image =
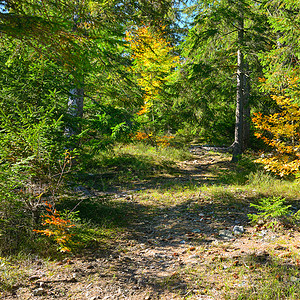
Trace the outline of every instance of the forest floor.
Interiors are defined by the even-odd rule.
[[[229,181],[244,171],[245,166],[235,167],[230,161],[230,155],[195,147],[188,160],[178,161],[172,165],[172,172],[163,172],[156,176],[146,180],[136,180],[128,185],[117,184],[106,192],[91,187],[93,202],[104,195],[115,209],[120,211],[119,217],[123,219],[123,225],[108,232],[106,237],[91,244],[89,248],[78,254],[71,255],[59,260],[35,257],[25,260],[7,262],[6,273],[0,273],[2,277],[15,277],[15,281],[10,290],[2,293],[2,299],[85,299],[89,300],[102,299],[216,299],[300,299],[300,233],[294,228],[282,228],[275,231],[263,226],[251,226],[247,214],[255,212],[249,203],[262,196],[276,194],[275,187],[264,191],[248,183],[234,184]],[[236,235],[232,234],[234,226],[243,226],[244,232]],[[4,268],[5,260],[0,258],[0,267]],[[292,205],[298,205],[296,200],[291,198]],[[103,173],[102,178],[110,176]]]

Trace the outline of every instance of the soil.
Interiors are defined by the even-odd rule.
[[[277,233],[261,228],[250,226],[247,217],[250,209],[246,199],[243,203],[243,208],[233,203],[228,207],[217,207],[204,195],[197,193],[189,195],[187,199],[177,199],[169,204],[157,202],[152,196],[149,190],[149,200],[145,204],[145,199],[132,192],[115,194],[119,201],[130,202],[136,209],[135,220],[126,231],[121,231],[108,247],[94,247],[83,254],[71,256],[59,261],[47,261],[37,258],[30,262],[30,268],[25,279],[16,285],[12,291],[3,295],[3,299],[62,299],[85,299],[89,300],[102,299],[205,299],[224,299],[221,290],[216,289],[208,294],[184,271],[195,267],[205,273],[205,267],[217,259],[235,259],[251,255],[258,257],[265,257],[272,251],[288,259],[290,249],[298,249],[300,236],[298,232],[284,231]],[[211,167],[226,168],[230,164],[228,156],[221,154],[209,154],[203,150],[196,149],[192,160],[177,164],[181,171],[172,180],[212,182],[216,179],[211,171]],[[244,227],[245,232],[236,236],[231,236],[232,229],[235,225]],[[217,282],[217,278],[212,273],[205,278],[209,282]],[[147,206],[152,208],[139,213],[139,206]],[[287,241],[288,247],[280,245],[281,240]],[[228,236],[219,233],[223,231],[229,230]]]

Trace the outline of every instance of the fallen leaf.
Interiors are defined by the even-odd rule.
[[[233,266],[238,266],[239,262],[238,260],[237,260],[233,262]]]

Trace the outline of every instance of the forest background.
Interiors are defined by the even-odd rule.
[[[12,253],[25,249],[32,251],[48,250],[50,241],[37,233],[49,236],[61,252],[71,252],[71,231],[81,200],[70,202],[72,191],[85,188],[81,184],[95,166],[103,165],[104,153],[112,153],[115,146],[145,144],[160,154],[165,149],[186,149],[192,144],[222,146],[232,153],[232,162],[238,164],[245,152],[254,151],[266,170],[285,180],[297,180],[299,173],[299,58],[300,24],[299,3],[295,0],[254,1],[250,0],[190,1],[125,0],[121,1],[8,0],[0,2],[0,144],[0,192],[1,252]],[[107,191],[103,183],[102,190]]]

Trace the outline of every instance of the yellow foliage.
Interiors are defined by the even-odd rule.
[[[261,77],[257,78],[260,80],[258,81],[262,83],[266,81],[266,78],[260,78]]]
[[[172,53],[174,49],[165,39],[162,34],[162,33],[152,30],[150,26],[144,25],[146,26],[138,27],[126,32],[126,41],[130,44],[130,48],[132,52],[131,57],[133,61],[133,66],[130,71],[138,74],[139,78],[137,83],[141,86],[145,93],[144,99],[144,103],[138,115],[146,114],[148,112],[148,108],[152,105],[159,96],[162,85],[170,80],[170,71],[179,64],[179,56],[177,56]]]
[[[258,138],[262,139],[265,143],[274,149],[273,153],[269,156],[258,159],[257,162],[263,163],[265,165],[265,169],[274,173],[282,177],[291,174],[295,175],[299,171],[300,163],[300,106],[288,96],[276,95],[271,95],[272,99],[275,100],[280,109],[280,111],[271,115],[263,115],[259,113],[254,114],[253,121],[257,130],[255,134]],[[295,83],[300,78],[292,78],[288,80],[290,84],[288,88],[291,89]]]
[[[141,107],[141,109],[138,113],[137,111],[137,115],[142,115],[148,112],[149,105],[146,103]]]
[[[170,140],[174,138],[173,136],[166,136],[166,135],[162,137],[156,137],[156,141],[157,145],[163,148],[165,148],[169,146],[170,144]]]

